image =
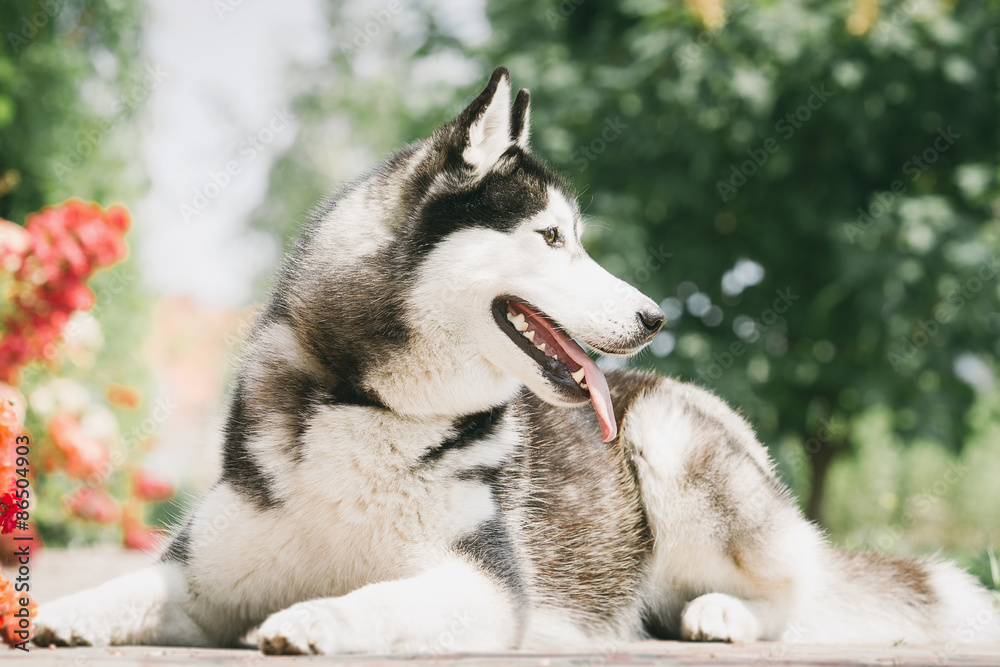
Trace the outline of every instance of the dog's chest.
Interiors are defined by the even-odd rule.
[[[498,511],[491,482],[518,442],[512,423],[456,440],[456,425],[450,420],[410,420],[367,408],[337,407],[318,413],[304,435],[304,458],[287,470],[284,510],[286,530],[302,541],[302,552],[319,553],[347,579],[380,580],[388,576],[402,576],[449,547]]]

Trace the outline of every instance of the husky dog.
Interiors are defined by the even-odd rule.
[[[837,551],[801,514],[749,425],[710,392],[652,374],[601,371],[575,339],[604,354],[632,355],[652,339],[665,320],[656,304],[594,263],[581,244],[582,218],[570,188],[529,151],[529,94],[521,89],[511,107],[509,73],[499,67],[481,94],[456,118],[346,189],[315,215],[285,264],[248,344],[226,424],[222,477],[192,512],[155,566],[43,606],[36,620],[36,643],[61,645],[146,644],[221,646],[238,644],[252,628],[264,653],[363,653],[480,651],[557,646],[606,646],[652,636],[714,641],[750,641],[792,635],[798,642],[958,644],[996,640],[995,612],[986,590],[952,564]]]

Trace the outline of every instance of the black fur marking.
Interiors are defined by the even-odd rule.
[[[221,481],[227,483],[262,510],[278,506],[278,501],[273,495],[271,489],[273,481],[260,468],[248,446],[248,440],[256,434],[256,421],[248,406],[242,379],[237,385],[225,427]]]
[[[407,255],[420,258],[449,234],[468,228],[480,227],[507,233],[530,217],[545,209],[548,204],[548,187],[553,187],[565,194],[568,201],[575,200],[566,184],[540,160],[516,147],[511,147],[503,157],[512,161],[504,171],[491,171],[483,178],[466,187],[457,188],[434,195],[424,202],[418,212],[416,222],[409,231]]]
[[[425,465],[434,463],[441,459],[447,452],[464,448],[490,436],[495,432],[506,411],[507,406],[503,405],[484,412],[468,415],[457,420],[453,426],[455,433],[443,441],[436,447],[427,451],[421,456],[419,463]]]
[[[456,478],[462,481],[476,481],[487,485],[493,490],[495,495],[497,486],[500,481],[504,468],[501,464],[500,466],[478,466],[460,471],[456,474]]]
[[[467,555],[504,586],[510,594],[516,606],[518,614],[522,621],[528,598],[525,585],[518,561],[505,526],[498,516],[482,523],[474,530],[456,543],[455,548],[459,553]]]
[[[167,549],[160,557],[160,562],[175,562],[183,565],[187,564],[190,558],[190,541],[191,523],[189,520],[172,539]]]
[[[510,138],[512,142],[517,142],[525,131],[529,116],[528,112],[530,103],[530,92],[526,89],[520,89],[515,99],[511,113],[511,134]]]
[[[314,356],[331,376],[336,377],[342,386],[340,390],[357,395],[367,403],[376,400],[360,386],[360,379],[370,367],[381,362],[387,353],[405,345],[409,339],[409,330],[405,322],[403,301],[406,292],[399,289],[400,260],[388,248],[368,260],[366,268],[343,272],[335,281],[321,272],[314,271],[310,258],[305,258],[286,282],[290,315],[289,321],[300,346]]]
[[[311,421],[321,406],[338,404],[343,405],[380,406],[381,405],[349,382],[340,382],[332,387],[320,379],[289,367],[283,362],[265,363],[261,364],[266,369],[269,391],[266,398],[269,409],[278,415],[284,416],[287,425],[288,435],[283,444],[283,450],[296,464],[304,459],[304,437]]]

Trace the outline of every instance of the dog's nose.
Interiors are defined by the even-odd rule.
[[[665,314],[658,308],[654,308],[639,310],[638,317],[647,335],[647,339],[651,339],[661,328],[665,322],[666,318]]]

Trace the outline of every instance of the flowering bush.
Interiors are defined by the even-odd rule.
[[[82,430],[76,417],[69,412],[61,412],[50,419],[47,428],[51,440],[57,447],[62,458],[59,466],[71,477],[82,480],[103,475],[109,462],[108,448],[98,439],[89,436]]]
[[[17,397],[22,408],[21,418],[32,433],[30,472],[32,484],[31,521],[19,534],[36,536],[34,547],[40,546],[38,533],[57,544],[105,540],[118,531],[120,541],[129,548],[153,549],[160,533],[142,520],[149,504],[166,500],[175,493],[172,484],[134,465],[149,442],[122,442],[120,420],[141,419],[142,395],[115,372],[123,369],[109,355],[95,368],[95,358],[105,339],[100,322],[91,312],[98,300],[89,284],[95,273],[121,261],[128,254],[125,239],[130,220],[125,209],[73,200],[28,216],[24,228],[0,219],[0,334],[0,400],[6,392]],[[3,482],[11,462],[5,441],[0,440],[0,518],[4,530],[15,527]],[[9,562],[14,547],[8,536],[0,536],[0,559]],[[0,412],[0,437],[7,421],[20,429],[17,414]]]
[[[110,266],[125,256],[126,248],[123,236],[129,225],[128,213],[120,206],[102,210],[98,205],[72,200],[61,206],[48,208],[29,217],[23,229],[3,220],[4,229],[0,233],[0,266],[13,277],[9,287],[8,302],[11,306],[3,317],[4,334],[0,342],[0,381],[16,385],[21,367],[33,360],[56,361],[58,340],[73,311],[85,311],[94,305],[94,296],[85,282],[96,270]]]

